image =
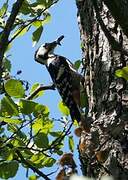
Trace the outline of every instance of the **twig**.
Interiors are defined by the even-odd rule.
[[[8,45],[8,39],[13,26],[17,15],[19,11],[20,7],[21,7],[24,0],[17,0],[13,5],[11,13],[7,21],[4,29],[2,33],[1,39],[0,43],[1,41],[0,48],[0,78],[1,80],[2,72],[2,65],[4,54]]]
[[[19,31],[9,40],[8,44],[10,44],[22,31],[29,26],[41,16],[42,14],[43,13],[53,5],[57,3],[59,0],[54,1],[51,5],[48,6],[44,9],[35,17],[26,24],[21,27],[20,31]]]
[[[27,150],[32,151],[37,153],[41,153],[45,156],[49,158],[50,156],[51,158],[51,156],[47,154],[42,150],[39,149],[41,148],[34,147],[35,143],[34,145],[33,143],[33,147],[28,147],[27,145],[25,146],[18,146],[18,149],[21,150]]]
[[[49,176],[50,176],[56,173],[59,169],[59,166],[56,170],[46,175]]]
[[[18,156],[21,160],[21,162],[28,166],[32,171],[33,169],[33,172],[35,172],[40,176],[44,178],[46,180],[50,180],[50,177],[49,179],[47,175],[46,175],[38,169],[33,165],[32,165],[25,159],[24,158],[18,149],[17,151],[16,149],[16,152]]]
[[[34,119],[30,120],[30,121],[26,123],[21,125],[17,130],[16,132],[15,132],[11,135],[9,135],[11,136],[7,138],[3,143],[4,145],[5,143],[5,145],[1,147],[0,148],[1,149],[5,147],[6,146],[6,142],[7,144],[9,140],[13,138],[16,134],[16,133],[31,123],[36,119]]]
[[[20,163],[22,163],[26,165],[26,167],[27,165],[29,169],[30,167],[31,171],[32,169],[34,173],[35,172],[40,176],[44,178],[46,180],[50,180],[50,178],[48,178],[48,175],[46,175],[38,169],[23,157],[22,153],[17,149],[15,151],[17,154],[19,158],[16,158],[16,160]],[[11,150],[13,147],[13,145],[11,144],[7,144],[7,148],[8,146]]]
[[[48,157],[51,157],[49,155],[45,153],[45,152],[49,150],[49,151],[53,151],[51,150],[57,148],[55,147],[59,145],[66,135],[68,135],[73,124],[74,123],[71,123],[68,128],[69,129],[66,129],[66,125],[64,128],[62,132],[59,137],[58,137],[50,144],[51,145],[46,148],[42,149],[41,150],[37,148],[36,150],[34,147],[28,147],[28,143],[27,146],[23,147],[22,146],[17,148],[22,149],[28,149],[33,151],[42,153],[43,154]]]
[[[30,137],[29,140],[30,138],[30,142],[33,137],[32,124],[31,122],[30,124],[30,132],[29,133]],[[31,115],[29,116],[31,121],[32,121],[32,116]]]
[[[45,90],[55,90],[55,85],[54,84],[46,86],[45,86],[41,84],[41,85],[38,86],[36,90],[35,88],[35,91],[30,94],[30,95],[25,98],[26,100],[30,100],[40,92],[40,91]]]
[[[62,132],[62,134],[58,137],[51,143],[50,147],[49,147],[45,149],[44,150],[44,151],[48,150],[52,151],[51,150],[56,148],[56,146],[58,146],[65,137],[67,135],[68,135],[71,128],[73,124],[73,122],[72,122],[66,131],[66,126]]]

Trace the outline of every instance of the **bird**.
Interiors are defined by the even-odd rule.
[[[63,41],[64,36],[62,35],[54,41],[52,42],[43,44],[36,50],[35,55],[35,61],[43,65],[45,65],[50,75],[53,82],[61,97],[64,104],[69,108],[70,114],[72,121],[77,120],[78,124],[80,122],[82,118],[81,113],[81,109],[80,104],[81,106],[80,99],[80,86],[84,84],[84,77],[79,73],[77,71],[73,66],[73,64],[70,60],[65,57],[54,53],[55,48],[59,45],[60,47],[62,39]]]

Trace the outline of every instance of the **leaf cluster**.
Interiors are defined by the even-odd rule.
[[[8,79],[4,84],[5,94],[1,100],[0,109],[0,158],[1,159],[0,166],[1,170],[4,166],[4,171],[1,171],[0,178],[6,179],[15,176],[19,166],[19,163],[22,163],[23,167],[27,168],[35,167],[33,168],[38,169],[46,167],[50,167],[54,165],[56,161],[55,154],[59,156],[63,153],[62,149],[64,144],[63,139],[70,133],[71,125],[64,121],[65,125],[63,129],[61,120],[56,123],[59,123],[62,131],[54,131],[55,122],[49,117],[49,108],[46,106],[38,103],[32,100],[27,100],[24,87],[20,80],[12,79]],[[72,136],[69,136],[69,147],[73,152],[73,147],[74,145]],[[38,85],[37,83],[31,87],[30,92],[32,93]],[[39,92],[34,98],[42,96],[44,92]]]

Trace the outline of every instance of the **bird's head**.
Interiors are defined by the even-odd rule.
[[[61,40],[65,37],[63,35],[61,36],[56,40],[50,43],[46,43],[41,45],[37,50],[35,53],[35,61],[39,62],[41,64],[46,64],[46,60],[47,60],[49,55],[53,53],[55,48],[56,48],[57,45],[61,45],[60,41],[61,43]]]

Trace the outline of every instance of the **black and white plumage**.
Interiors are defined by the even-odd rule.
[[[74,122],[75,118],[79,123],[81,121],[80,102],[80,83],[83,79],[83,77],[73,68],[73,64],[67,59],[66,58],[59,55],[54,54],[54,50],[57,45],[60,45],[60,41],[64,38],[64,36],[60,36],[57,40],[52,42],[53,43],[46,43],[40,46],[36,52],[35,55],[35,60],[41,64],[44,64],[46,67],[59,93],[62,98],[63,101],[68,108],[69,108],[71,117]]]

